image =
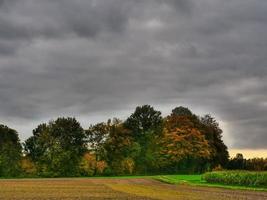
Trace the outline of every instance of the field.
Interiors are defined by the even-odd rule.
[[[207,173],[203,175],[172,175],[158,176],[152,177],[155,179],[166,183],[173,184],[188,184],[196,186],[220,187],[223,188],[228,189],[251,190],[263,191],[267,192],[266,173],[267,172],[261,172],[255,173],[257,172],[233,171],[227,171],[223,172],[217,172]],[[218,179],[217,175],[220,175]],[[225,181],[221,181],[221,179],[223,180]]]
[[[77,199],[81,200],[90,199],[138,199],[147,199],[190,200],[214,199],[219,200],[239,199],[254,200],[267,200],[267,191],[256,191],[219,188],[211,187],[202,187],[194,185],[186,184],[173,185],[164,183],[153,179],[151,177],[145,178],[127,178],[86,178],[42,179],[10,179],[8,180],[4,179],[0,180],[0,200],[21,200],[26,199],[37,200],[51,199],[49,200],[60,199]],[[178,178],[172,178],[182,183],[187,180],[192,182],[197,182],[198,176],[185,176]]]
[[[203,178],[209,183],[217,183],[227,185],[237,185],[242,186],[259,187],[266,188],[267,190],[267,172],[262,172],[242,171],[216,171],[214,172],[209,172],[204,174]]]

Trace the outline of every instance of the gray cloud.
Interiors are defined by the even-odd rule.
[[[30,0],[20,1],[15,0],[7,1],[0,1],[0,38],[6,42],[16,40],[18,43],[18,47],[24,42],[31,42],[35,39],[49,39],[56,38],[60,40],[69,37],[79,37],[92,38],[103,32],[118,34],[124,30],[124,27],[127,22],[129,13],[131,12],[131,8],[136,1],[127,2],[119,0],[101,1],[84,1],[74,2],[70,0],[60,0],[52,1],[48,0],[44,1],[34,1]],[[16,47],[14,47],[8,51],[0,51],[4,54],[15,52]]]
[[[219,119],[225,130],[225,139],[230,148],[266,148],[267,135],[265,130],[267,106],[267,70],[266,66],[267,44],[266,34],[267,30],[267,2],[263,0],[252,1],[248,0],[224,1],[220,0],[160,1],[149,0],[145,1],[135,0],[126,1],[120,0],[82,0],[78,1],[64,0],[27,0],[21,1],[13,0],[5,1],[1,0],[0,8],[0,121],[18,129],[23,140],[31,134],[31,130],[40,122],[63,115],[77,116],[86,127],[92,122],[113,116],[124,117],[131,113],[136,105],[148,103],[156,106],[166,114],[174,107],[181,104],[188,106],[200,114],[211,113]]]
[[[181,12],[184,14],[188,14],[192,12],[192,10],[194,7],[194,2],[193,4],[192,0],[168,0],[166,1],[162,0],[158,0],[160,3],[169,5],[171,7],[175,9],[176,11]]]

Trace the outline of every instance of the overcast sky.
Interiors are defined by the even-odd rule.
[[[74,0],[0,0],[0,122],[18,130],[22,141],[30,136],[32,130],[40,123],[61,116],[76,116],[85,128],[90,124],[113,117],[124,118],[132,113],[137,105],[150,104],[167,115],[175,107],[181,105],[189,107],[192,111],[198,114],[210,113],[218,119],[224,131],[224,141],[231,148],[267,149],[267,0],[261,0]]]

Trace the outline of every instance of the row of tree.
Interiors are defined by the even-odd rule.
[[[257,158],[245,159],[242,154],[238,153],[234,158],[230,159],[227,165],[227,168],[233,170],[244,170],[261,171],[267,171],[267,158]]]
[[[226,167],[229,155],[226,146],[222,140],[222,131],[214,118],[209,115],[203,117],[199,117],[192,113],[188,108],[180,107],[173,109],[171,114],[163,118],[160,112],[148,105],[144,105],[136,108],[135,112],[124,121],[115,119],[93,125],[90,125],[88,129],[84,130],[75,118],[59,118],[48,123],[40,124],[37,128],[33,130],[33,135],[29,138],[21,145],[16,131],[3,125],[0,126],[0,176],[13,176],[22,175],[55,177],[62,176],[78,176],[140,174],[173,173],[199,173],[213,168],[219,165]]]

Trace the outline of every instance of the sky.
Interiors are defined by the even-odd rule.
[[[76,117],[85,128],[94,123],[117,117],[124,119],[131,114],[138,105],[149,104],[161,111],[164,116],[168,115],[174,107],[182,105],[189,108],[198,115],[210,114],[218,120],[224,132],[223,138],[229,149],[237,151],[254,151],[267,156],[267,67],[267,0],[122,0],[0,0],[0,122],[17,130],[22,141],[32,134],[32,129],[39,124],[61,116]]]

